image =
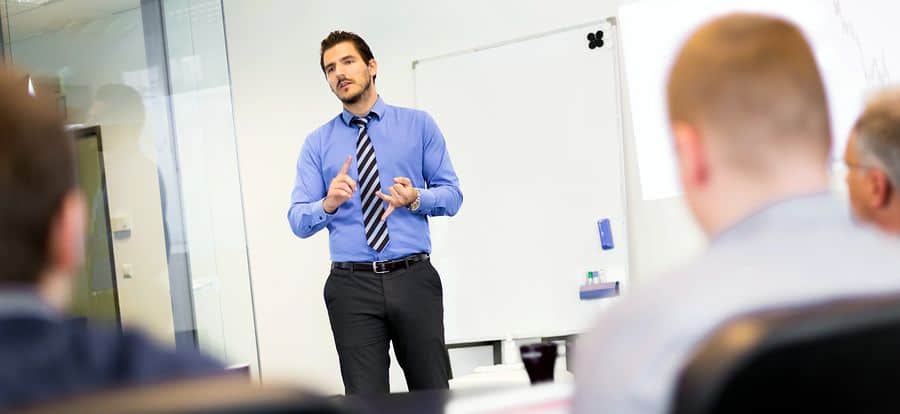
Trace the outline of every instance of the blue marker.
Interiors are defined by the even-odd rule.
[[[602,250],[610,250],[614,248],[614,244],[609,219],[605,218],[598,221],[598,228],[601,242]]]

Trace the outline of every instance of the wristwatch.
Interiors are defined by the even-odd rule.
[[[409,210],[413,212],[417,211],[420,207],[421,203],[421,193],[419,189],[416,189],[416,198],[408,207]]]

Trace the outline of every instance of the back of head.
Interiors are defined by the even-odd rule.
[[[812,50],[800,30],[793,24],[779,18],[755,14],[738,13],[720,17],[701,27],[687,41],[678,55],[668,83],[668,102],[670,122],[691,124],[703,133],[710,152],[721,159],[724,164],[745,174],[758,175],[776,173],[781,165],[798,160],[821,163],[823,170],[827,164],[831,135],[828,109],[824,87]]]
[[[29,96],[26,76],[0,65],[0,156],[0,286],[36,284],[44,271],[48,261],[51,226],[66,196],[76,188],[74,153],[74,144],[64,130],[62,122],[52,102],[40,96]]]
[[[900,89],[892,89],[882,93],[870,102],[854,126],[852,134],[856,137],[859,154],[867,163],[872,161],[886,172],[894,188],[900,187]]]

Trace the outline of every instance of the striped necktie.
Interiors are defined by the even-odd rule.
[[[368,245],[378,252],[382,252],[389,240],[387,225],[381,218],[384,213],[384,208],[382,202],[376,193],[381,190],[374,148],[368,134],[367,124],[371,115],[365,118],[355,117],[350,122],[359,128],[357,147],[357,164],[359,175],[359,185],[366,239]]]

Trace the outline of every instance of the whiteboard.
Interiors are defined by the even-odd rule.
[[[615,299],[579,301],[579,289],[588,271],[606,269],[608,280],[627,282],[628,247],[622,141],[614,23],[605,21],[414,62],[416,106],[432,114],[444,134],[465,199],[457,217],[430,219],[434,262],[443,279],[446,338],[450,343],[490,338],[545,336],[582,332],[597,313]],[[596,222],[602,218],[610,218],[616,246],[614,250],[602,251]],[[604,30],[605,47],[589,50],[587,33]]]
[[[627,80],[637,153],[642,195],[644,199],[657,199],[675,196],[681,193],[675,170],[675,159],[668,122],[665,95],[667,77],[680,46],[697,27],[713,18],[730,12],[745,11],[777,15],[793,22],[803,29],[812,46],[822,74],[830,106],[833,136],[833,157],[839,160],[844,149],[849,132],[867,97],[875,90],[897,80],[891,73],[900,73],[900,58],[895,41],[894,18],[900,11],[900,3],[875,0],[707,0],[689,0],[674,2],[666,0],[645,0],[622,5],[619,10],[625,75]]]

